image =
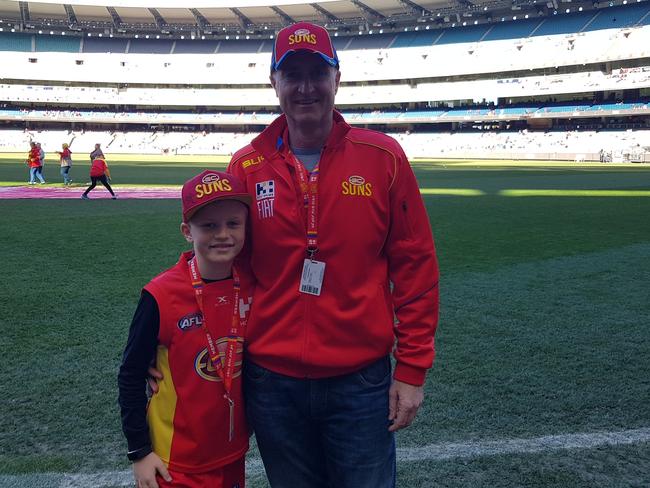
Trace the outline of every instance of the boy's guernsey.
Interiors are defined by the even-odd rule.
[[[193,253],[187,252],[182,254],[176,265],[153,279],[144,289],[153,296],[158,306],[160,317],[157,341],[156,367],[165,377],[159,384],[159,392],[152,397],[147,408],[147,418],[153,451],[173,470],[190,473],[205,472],[229,464],[242,457],[248,449],[248,433],[246,428],[235,429],[233,439],[229,440],[230,411],[222,380],[212,366],[205,332],[202,327],[204,320],[210,324],[220,352],[224,352],[233,312],[233,279],[203,284],[203,298],[204,318],[197,304],[188,269],[188,261]],[[241,383],[241,371],[243,348],[243,341],[237,349],[231,394],[235,404],[233,425],[246,426]],[[239,309],[246,318],[251,302],[252,287],[249,281],[242,276]],[[218,409],[214,408],[216,397]]]

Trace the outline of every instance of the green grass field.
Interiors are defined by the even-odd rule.
[[[441,317],[437,340],[437,360],[427,379],[425,401],[414,426],[398,435],[398,487],[442,487],[649,487],[650,479],[650,166],[459,163],[418,163],[414,165],[423,192],[437,244],[441,270]],[[186,245],[178,231],[180,202],[169,200],[0,200],[0,248],[2,252],[2,292],[0,296],[0,487],[104,487],[127,486],[125,451],[116,403],[116,375],[131,316],[142,284],[175,261]],[[179,185],[207,163],[123,162],[111,164],[114,186],[133,184]],[[18,161],[0,161],[0,182],[25,182],[27,171]],[[267,487],[253,448],[248,487]],[[74,166],[72,179],[85,182],[87,164]],[[61,180],[54,164],[45,169],[53,173],[50,181]]]

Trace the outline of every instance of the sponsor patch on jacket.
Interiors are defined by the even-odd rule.
[[[254,158],[249,159],[245,160],[241,163],[243,168],[245,169],[249,167],[258,165],[262,162],[264,161],[264,157],[260,155]]]
[[[193,313],[186,315],[179,320],[177,324],[178,328],[183,332],[201,327],[203,322],[203,318],[201,312],[193,312]]]
[[[265,181],[256,183],[256,200],[260,201],[259,200],[267,198],[275,198],[275,184],[274,180]]]
[[[366,181],[364,177],[356,175],[351,175],[347,180],[341,183],[342,191],[341,190],[342,195],[348,196],[352,196],[371,197],[373,193],[372,192],[372,183]]]
[[[256,200],[259,219],[266,219],[274,216],[275,183],[273,179],[256,183]]]

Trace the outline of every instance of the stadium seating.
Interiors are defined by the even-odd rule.
[[[0,51],[7,51],[28,52],[32,52],[32,42],[33,36],[25,34],[20,34],[0,33]]]
[[[48,52],[46,51],[76,53],[80,52],[80,38],[67,36],[39,36],[35,36],[35,50],[39,52]]]
[[[443,134],[432,125],[430,135],[403,134],[411,126],[440,123],[468,128],[475,122],[570,118],[645,115],[650,111],[646,101],[631,103],[580,101],[552,103],[553,98],[585,100],[585,92],[618,93],[625,91],[646,94],[650,86],[650,66],[645,62],[650,56],[650,5],[644,3],[548,17],[439,29],[413,28],[400,32],[334,36],[333,41],[341,59],[342,83],[337,95],[337,104],[353,124],[386,124],[405,127],[395,137],[404,138],[410,156],[470,157],[483,152],[504,155],[551,155],[594,154],[595,139],[623,154],[630,142],[646,147],[635,135],[608,138],[582,131],[561,141],[555,132],[482,132]],[[166,133],[154,131],[71,133],[77,147],[101,142],[106,149],[115,153],[200,154],[231,151],[236,139],[249,140],[252,133],[237,134],[238,127],[260,127],[271,121],[278,109],[278,100],[267,79],[272,39],[231,38],[222,40],[84,37],[74,37],[0,32],[0,55],[4,80],[13,80],[0,85],[0,99],[10,105],[0,112],[0,120],[43,123],[80,122],[103,124],[174,125],[233,127],[233,132],[190,132]],[[15,140],[4,140],[0,152],[10,147],[20,151],[35,137],[47,143],[48,150],[58,147],[66,135],[55,131],[36,135],[20,131]],[[638,67],[601,70],[593,67],[627,59],[638,60]],[[192,88],[162,88],[157,84],[187,86],[190,72]],[[49,108],[13,108],[35,103]],[[519,102],[524,99],[538,100],[527,104]],[[78,107],[116,107],[98,109]],[[436,107],[424,110],[413,107]]]
[[[598,160],[598,153],[601,149],[621,160],[638,158],[650,151],[650,130],[622,131],[522,131],[501,132],[489,131],[480,132],[390,133],[400,142],[411,159],[432,157],[449,158],[541,159],[576,159],[576,155],[582,155],[584,159]],[[74,158],[85,159],[96,143],[100,143],[109,160],[111,154],[185,154],[189,155],[210,154],[229,155],[250,141],[258,133],[250,132],[171,132],[145,131],[123,132],[119,131],[105,132],[0,130],[0,152],[28,152],[30,140],[40,141],[47,154],[58,150],[63,142],[70,143]]]

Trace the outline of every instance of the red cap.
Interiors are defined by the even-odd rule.
[[[327,30],[320,26],[306,22],[299,22],[284,28],[277,34],[273,49],[271,66],[273,71],[277,70],[287,56],[300,50],[306,50],[310,52],[318,54],[329,64],[335,67],[339,65],[339,60]]]
[[[193,216],[195,212],[206,205],[218,200],[238,200],[250,207],[251,198],[244,185],[239,179],[232,175],[226,173],[213,170],[206,170],[184,183],[182,190],[182,207],[183,221],[186,222]]]

